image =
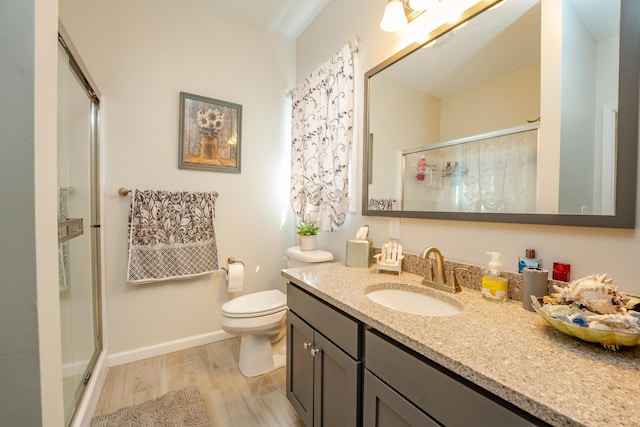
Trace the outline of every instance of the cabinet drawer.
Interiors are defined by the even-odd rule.
[[[289,283],[287,289],[287,304],[289,309],[294,312],[339,347],[353,358],[357,360],[361,359],[361,324],[352,318],[325,303],[321,300],[294,285]]]
[[[509,426],[529,426],[543,424],[523,411],[426,359],[408,352],[398,344],[389,341],[371,330],[367,330],[365,336],[365,367],[426,413],[445,426],[471,425],[492,427],[500,425]]]

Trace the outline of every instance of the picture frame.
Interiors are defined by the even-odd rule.
[[[241,140],[242,118],[242,105],[188,93],[180,92],[179,125],[179,168],[236,173],[241,173]]]

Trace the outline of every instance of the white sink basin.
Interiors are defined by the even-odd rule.
[[[402,289],[382,289],[369,292],[365,295],[373,301],[388,308],[399,311],[412,314],[428,316],[451,316],[460,313],[461,309],[452,304],[431,296],[420,293]]]

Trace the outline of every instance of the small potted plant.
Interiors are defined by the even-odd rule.
[[[317,234],[319,230],[317,226],[315,220],[306,224],[301,222],[297,227],[297,233],[299,237],[299,246],[301,250],[315,250],[317,246]]]

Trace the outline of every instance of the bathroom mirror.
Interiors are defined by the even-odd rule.
[[[424,43],[417,42],[365,73],[363,215],[477,221],[625,228],[635,227],[638,133],[638,111],[640,60],[640,2],[633,0],[592,1],[588,0],[510,0],[496,8],[497,0],[484,0],[463,13],[459,22],[443,25],[432,31]],[[513,150],[521,128],[534,129],[525,148]],[[524,204],[512,203],[517,198],[529,200]]]

